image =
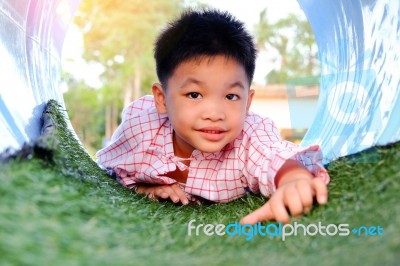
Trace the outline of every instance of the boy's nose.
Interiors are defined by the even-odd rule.
[[[212,101],[214,102],[210,102],[206,105],[205,106],[203,113],[203,119],[208,119],[212,121],[215,121],[224,120],[226,116],[225,111],[223,107],[223,103],[220,101]]]

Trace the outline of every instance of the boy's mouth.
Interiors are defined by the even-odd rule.
[[[204,138],[210,141],[218,141],[224,138],[226,132],[227,131],[221,128],[203,128],[198,130]]]
[[[223,132],[224,131],[210,130],[202,130],[200,131],[205,133],[212,134],[219,134]]]
[[[226,130],[218,127],[208,127],[206,128],[202,128],[198,130],[198,131],[210,134],[220,134],[226,132]]]

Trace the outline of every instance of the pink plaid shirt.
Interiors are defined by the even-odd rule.
[[[146,96],[132,103],[123,111],[122,122],[112,137],[110,145],[97,152],[98,164],[115,172],[120,183],[129,188],[134,187],[136,183],[170,184],[178,182],[164,175],[178,169],[183,170],[188,169],[188,177],[184,189],[187,195],[195,196],[218,202],[227,202],[243,196],[250,191],[269,197],[276,189],[274,179],[277,172],[287,159],[295,159],[307,168],[313,175],[321,178],[328,184],[329,176],[322,164],[322,156],[318,145],[301,148],[293,143],[283,140],[272,120],[261,117],[251,112],[247,116],[241,134],[231,143],[227,145],[220,152],[212,153],[205,153],[195,149],[190,158],[179,158],[174,155],[173,146],[173,130],[167,115],[161,115],[156,111],[153,96]],[[190,165],[186,166],[182,160],[190,160]]]

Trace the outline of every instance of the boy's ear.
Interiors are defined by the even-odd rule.
[[[152,92],[154,97],[156,108],[159,114],[166,114],[167,112],[166,106],[165,95],[161,84],[159,83],[154,83],[152,87]]]
[[[246,111],[248,112],[250,108],[254,94],[255,94],[255,90],[254,89],[250,89],[249,92],[247,103],[246,107]]]

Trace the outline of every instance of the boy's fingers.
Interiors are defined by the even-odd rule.
[[[304,212],[308,212],[311,208],[313,203],[313,194],[312,187],[308,184],[310,183],[306,182],[298,185],[297,184],[297,188],[300,198],[301,202],[303,206],[303,210]]]
[[[163,189],[158,189],[160,190],[156,190],[154,194],[156,194],[154,195],[163,199],[166,199],[170,197],[172,195],[167,191],[166,191]]]
[[[175,191],[171,186],[163,186],[156,189],[155,194],[155,195],[164,199],[168,199],[169,198],[175,203],[177,203],[179,201],[179,197]]]
[[[277,222],[281,222],[285,224],[290,222],[290,217],[284,201],[279,197],[274,197],[276,198],[271,198],[270,202],[269,200],[271,210],[271,214],[272,212],[274,218]]]
[[[320,205],[322,205],[326,203],[328,199],[328,193],[326,184],[319,178],[314,178],[313,181],[313,185],[315,190],[315,194],[317,201]]]
[[[179,186],[177,183],[171,185],[151,186],[137,186],[135,189],[136,193],[141,194],[146,194],[148,198],[152,199],[159,198],[166,199],[170,198],[174,203],[180,202],[185,205],[189,203],[189,202],[184,192]]]
[[[294,216],[298,216],[302,214],[303,212],[303,204],[300,196],[298,191],[297,190],[293,190],[292,193],[285,193],[285,197],[284,198],[287,209],[289,209],[291,215]]]
[[[251,213],[242,218],[240,222],[242,224],[256,224],[257,222],[261,222],[266,220],[270,220],[274,219],[274,216],[272,212],[271,207],[269,202],[268,202],[262,206]]]
[[[135,192],[138,194],[150,194],[154,192],[155,188],[154,186],[138,185],[137,185],[135,189]]]
[[[137,194],[143,194],[144,192],[144,187],[140,186],[136,186],[135,191]]]
[[[189,202],[184,191],[183,191],[177,183],[176,183],[170,187],[175,191],[175,192],[182,204],[187,205]]]

